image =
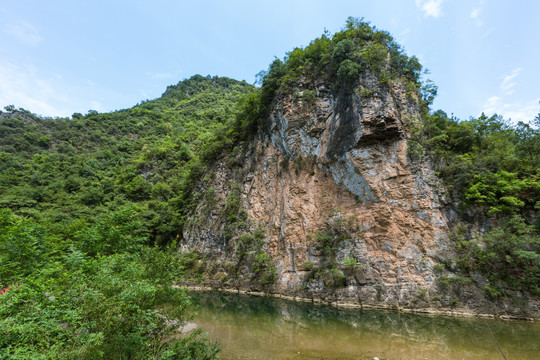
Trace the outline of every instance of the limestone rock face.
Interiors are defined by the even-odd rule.
[[[348,92],[330,91],[324,83],[299,83],[296,94],[282,95],[274,100],[267,126],[236,167],[224,160],[215,165],[208,188],[212,187],[217,195],[216,205],[210,211],[202,200],[183,236],[183,249],[196,249],[220,264],[237,261],[234,236],[223,235],[227,223],[223,214],[227,196],[235,184],[239,184],[243,207],[246,212],[246,232],[258,226],[265,231],[264,249],[270,256],[277,270],[277,280],[270,290],[282,294],[372,306],[427,309],[448,306],[454,296],[439,289],[437,278],[442,266],[434,267],[451,255],[448,236],[449,226],[444,203],[444,191],[427,163],[411,165],[407,153],[408,125],[419,118],[419,105],[400,84],[380,84],[374,75],[368,72],[361,77],[358,88]],[[334,249],[325,251],[317,242],[317,234],[346,232],[346,235],[336,241]],[[469,304],[459,303],[463,307],[485,307],[487,303],[476,290],[472,291]],[[222,283],[218,286],[258,289],[249,280]],[[316,100],[308,103],[301,101],[303,88],[316,89]]]

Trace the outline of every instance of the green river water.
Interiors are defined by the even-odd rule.
[[[500,359],[527,360],[540,359],[540,323],[487,319],[421,315],[389,311],[334,308],[330,306],[294,302],[273,298],[215,292],[197,292],[190,295],[198,306],[197,315],[192,321],[206,332],[211,340],[218,341],[222,346],[221,359],[372,359],[376,357],[381,360],[386,359]]]

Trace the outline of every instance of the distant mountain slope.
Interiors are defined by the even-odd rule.
[[[246,83],[226,78],[196,76],[169,87],[163,96],[128,109],[107,113],[90,112],[86,115],[74,114],[72,119],[42,119],[25,110],[0,113],[0,207],[7,207],[49,223],[67,223],[77,218],[91,221],[93,216],[130,203],[138,204],[151,238],[161,241],[173,240],[179,230],[174,228],[180,218],[177,198],[182,196],[181,185],[184,180],[187,161],[196,162],[198,154],[213,140],[212,133],[226,133],[236,116],[238,100],[243,96],[254,91],[254,87]]]

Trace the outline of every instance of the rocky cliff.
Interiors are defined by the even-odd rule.
[[[198,184],[201,195],[183,235],[183,251],[195,251],[199,254],[195,263],[199,276],[198,281],[214,287],[264,291],[312,299],[370,306],[450,312],[504,314],[523,316],[522,310],[508,304],[495,304],[487,298],[477,283],[468,283],[446,270],[453,249],[449,235],[450,226],[457,216],[445,198],[445,191],[427,162],[411,163],[407,148],[410,124],[419,119],[419,101],[401,82],[380,82],[374,72],[367,70],[362,72],[354,89],[332,89],[323,81],[300,79],[292,91],[281,92],[274,99],[265,125],[253,141],[215,164],[206,178]],[[537,303],[528,303],[526,312],[537,312]]]

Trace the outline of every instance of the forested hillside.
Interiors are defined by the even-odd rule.
[[[213,358],[217,349],[196,335],[178,340],[173,336],[192,310],[183,291],[169,287],[181,277],[182,270],[174,244],[182,226],[195,178],[204,175],[203,161],[214,147],[226,148],[236,143],[241,127],[235,126],[238,100],[255,90],[251,85],[226,78],[195,76],[168,88],[162,97],[125,110],[101,114],[91,110],[87,115],[74,114],[72,119],[43,119],[25,110],[9,106],[0,116],[0,206],[5,209],[0,210],[0,288],[5,289],[0,306],[0,358],[10,359],[173,358]]]
[[[170,86],[161,98],[143,103],[130,109],[101,114],[91,110],[87,115],[74,114],[72,119],[42,119],[23,109],[3,114],[0,125],[0,207],[12,209],[19,213],[65,230],[76,218],[83,223],[94,222],[96,218],[117,209],[136,204],[135,214],[144,224],[140,231],[154,241],[165,242],[175,239],[182,219],[182,203],[191,191],[190,169],[198,167],[201,151],[209,152],[218,137],[223,137],[231,144],[235,142],[232,126],[237,110],[237,100],[256,89],[246,83],[224,78],[195,76],[174,86]]]

